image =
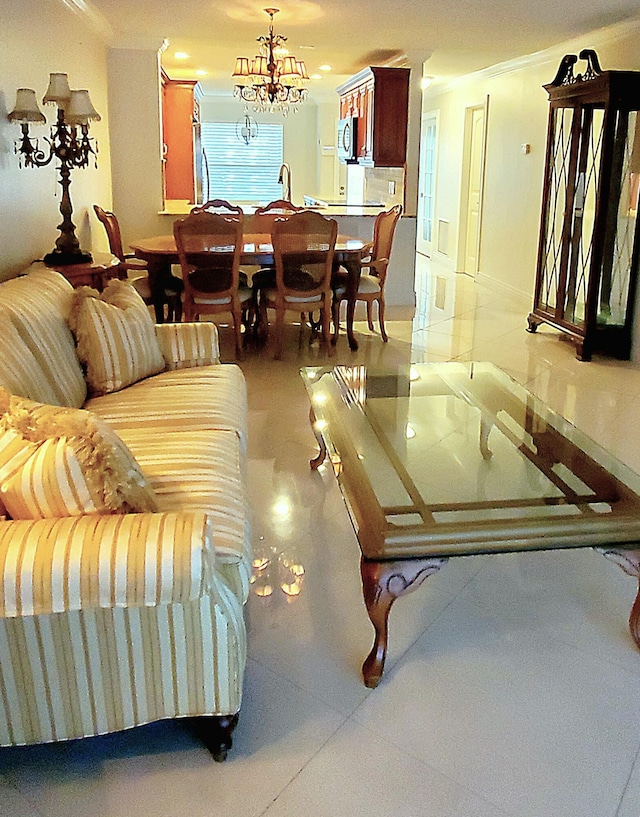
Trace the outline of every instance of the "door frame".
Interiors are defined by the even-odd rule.
[[[479,272],[481,264],[481,243],[484,204],[484,192],[486,172],[486,163],[489,105],[489,95],[487,95],[484,102],[466,107],[465,112],[461,182],[458,240],[456,263],[456,270],[474,276]],[[479,207],[478,218],[478,230],[476,252],[476,270],[466,270],[466,252],[469,202],[471,186],[470,181],[472,150],[472,128],[474,112],[482,109],[484,117],[481,150]]]

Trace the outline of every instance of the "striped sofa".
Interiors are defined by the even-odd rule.
[[[216,328],[211,324],[166,324],[156,327],[165,370],[111,393],[90,397],[68,319],[75,292],[63,276],[36,264],[28,274],[0,283],[0,384],[9,394],[35,402],[34,416],[61,406],[87,410],[110,428],[127,447],[154,493],[155,510],[132,513],[88,513],[44,518],[0,517],[0,746],[19,745],[72,739],[117,731],[165,718],[188,718],[218,761],[226,757],[240,706],[247,642],[242,608],[248,593],[250,570],[250,539],[246,493],[246,387],[239,367],[219,363]]]

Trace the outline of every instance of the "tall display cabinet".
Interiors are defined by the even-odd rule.
[[[595,51],[585,50],[578,56],[587,63],[583,73],[574,74],[575,55],[565,55],[553,81],[544,87],[549,96],[550,108],[537,269],[533,309],[528,318],[528,327],[533,333],[543,321],[565,332],[575,341],[579,360],[590,360],[593,352],[600,351],[622,359],[630,358],[635,291],[640,260],[640,232],[638,218],[640,180],[640,71],[602,71]]]

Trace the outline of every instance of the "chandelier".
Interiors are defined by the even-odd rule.
[[[260,45],[259,53],[251,60],[246,57],[238,57],[233,75],[235,82],[234,95],[247,103],[252,103],[255,111],[279,112],[286,116],[290,109],[296,112],[307,95],[307,84],[309,79],[304,62],[289,54],[285,44],[287,38],[273,32],[273,17],[280,9],[268,8],[263,10],[270,16],[269,34],[256,38]]]

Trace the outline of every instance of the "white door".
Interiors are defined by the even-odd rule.
[[[426,113],[422,121],[420,149],[419,198],[418,203],[418,225],[416,250],[420,253],[430,257],[433,249],[433,242],[435,203],[438,114],[437,112]]]
[[[467,189],[461,203],[461,242],[460,251],[461,263],[458,268],[471,275],[475,275],[479,268],[483,181],[484,181],[486,117],[486,104],[467,109],[464,167],[466,171],[463,189]]]

